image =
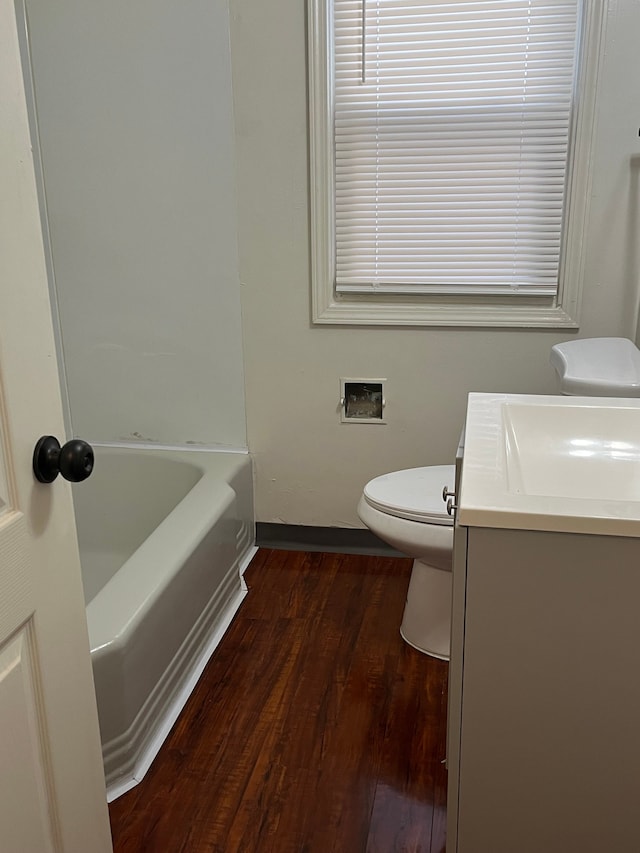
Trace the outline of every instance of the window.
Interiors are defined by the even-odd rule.
[[[579,244],[586,212],[590,139],[602,5],[572,0],[311,0],[310,35],[310,72],[314,309],[315,322],[350,323],[576,327],[581,273]]]

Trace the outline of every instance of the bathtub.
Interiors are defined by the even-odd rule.
[[[251,463],[247,453],[188,450],[183,451],[97,447],[94,471],[90,479],[73,487],[91,651],[108,796],[110,801],[135,785],[143,777],[246,593],[242,573],[255,552]]]

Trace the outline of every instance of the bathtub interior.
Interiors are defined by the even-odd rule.
[[[166,458],[159,454],[133,450],[119,451],[97,448],[94,469],[89,480],[73,486],[75,511],[82,568],[85,601],[88,605],[118,570],[190,491],[204,474],[202,466],[182,460]]]
[[[76,512],[87,593],[87,618],[108,795],[111,801],[142,779],[205,666],[247,592],[241,575],[255,552],[252,473],[249,454],[192,451],[176,452],[97,448],[96,453],[96,478],[92,492],[81,490],[91,479],[75,489]]]

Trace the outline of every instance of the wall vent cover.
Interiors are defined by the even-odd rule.
[[[364,379],[340,378],[340,403],[339,407],[342,423],[386,423],[385,416],[385,410],[386,404],[384,390],[385,379]]]

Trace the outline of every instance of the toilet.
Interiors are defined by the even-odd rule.
[[[358,507],[359,517],[368,528],[380,538],[414,560],[400,632],[406,642],[420,651],[435,658],[448,660],[450,655],[450,637],[453,533],[453,517],[448,514],[443,497],[443,489],[454,492],[455,465],[441,465],[403,470],[376,477],[365,486]],[[569,341],[552,346],[550,361],[558,376],[560,394],[574,396],[640,397],[640,351],[630,340],[623,338],[592,338]]]
[[[436,658],[448,660],[450,651],[451,592],[452,580],[453,517],[448,514],[443,497],[443,488],[453,492],[455,472],[454,465],[442,465],[402,470],[376,477],[365,486],[358,507],[359,517],[378,537],[414,560],[404,613],[400,631],[406,642],[418,650]]]

